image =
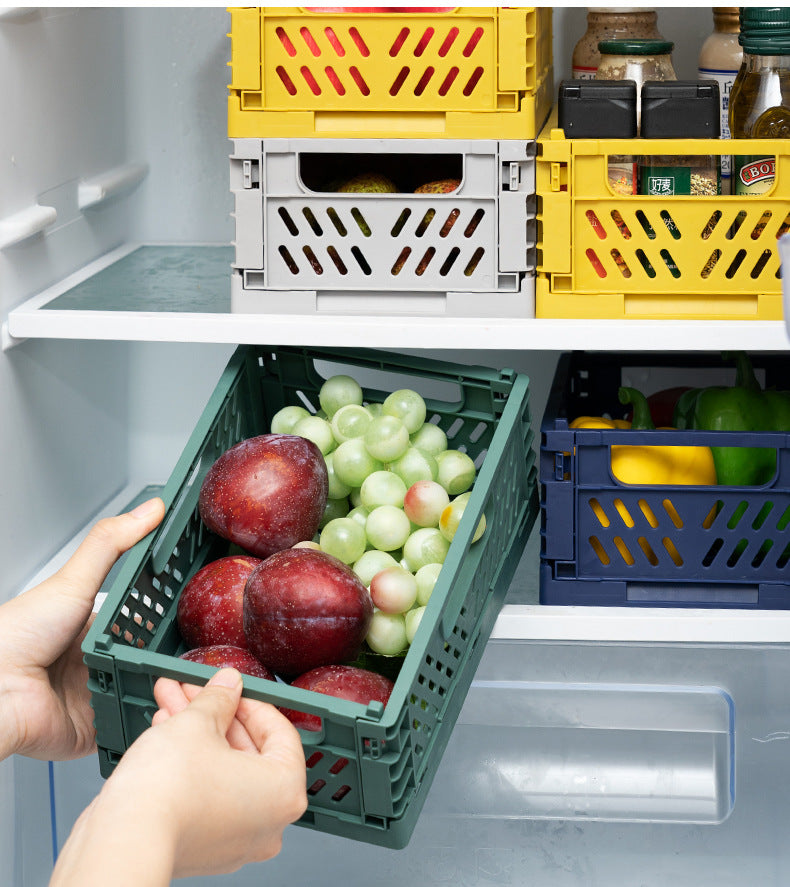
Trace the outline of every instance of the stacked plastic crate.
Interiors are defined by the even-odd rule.
[[[534,317],[536,266],[535,139],[551,108],[553,93],[551,8],[426,8],[367,12],[274,7],[231,9],[232,73],[228,114],[236,231],[232,294],[233,311],[269,313]],[[368,181],[349,190],[349,182],[362,174]],[[443,183],[424,193],[414,190],[430,182]]]
[[[790,230],[790,149],[779,140],[689,139],[567,139],[553,118],[540,133],[537,166],[538,242],[537,316],[559,318],[781,320],[783,313],[778,237]],[[733,195],[626,195],[615,193],[608,180],[608,157],[718,157],[738,154],[776,157],[775,182],[766,193],[746,199]]]

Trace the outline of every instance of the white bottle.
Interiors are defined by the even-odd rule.
[[[719,83],[721,119],[721,138],[730,138],[729,121],[729,98],[733,83],[742,63],[743,54],[738,40],[739,34],[739,7],[713,7],[714,30],[702,45],[699,56],[698,65],[699,79],[714,80]],[[722,194],[731,194],[732,157],[724,154],[721,159]]]

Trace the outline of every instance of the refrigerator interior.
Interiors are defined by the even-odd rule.
[[[354,844],[352,853],[336,838],[293,827],[277,860],[200,884],[307,883],[318,884],[532,884],[574,887],[605,885],[780,885],[789,858],[782,826],[786,812],[790,632],[783,621],[751,616],[735,631],[735,618],[681,621],[666,613],[652,623],[631,614],[575,614],[564,620],[537,612],[538,532],[536,527],[410,846],[401,852]],[[226,129],[228,14],[222,7],[5,8],[0,11],[0,81],[4,82],[0,136],[0,317],[104,255],[128,244],[229,244],[233,238]],[[2,510],[0,602],[31,586],[63,561],[96,516],[119,510],[149,485],[164,484],[234,347],[226,341],[118,341],[87,338],[13,340],[4,327],[0,371]],[[60,764],[17,760],[0,764],[0,868],[14,887],[45,884],[56,852],[78,814],[101,787],[96,760]],[[515,369],[530,375],[532,420],[539,424],[559,353],[534,339],[522,349],[459,350],[451,340],[436,343],[448,359]],[[678,77],[695,78],[697,49],[712,27],[710,8],[660,10],[659,27],[674,42]],[[572,48],[584,29],[584,8],[556,8],[554,17],[555,82],[568,75]],[[588,347],[606,349],[611,343],[591,341]]]

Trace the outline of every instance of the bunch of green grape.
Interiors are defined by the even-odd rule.
[[[353,377],[339,373],[325,380],[319,391],[320,410],[313,414],[298,404],[282,408],[271,420],[272,433],[293,434],[312,440],[324,454],[329,480],[328,502],[316,539],[298,545],[318,548],[348,564],[369,590],[374,604],[374,614],[366,640],[371,650],[384,655],[399,655],[411,644],[467,504],[476,473],[474,462],[466,452],[449,448],[447,436],[439,426],[426,421],[426,403],[420,394],[410,388],[393,391],[382,403],[363,403],[363,390]],[[485,516],[481,518],[472,541],[477,541],[485,530]]]

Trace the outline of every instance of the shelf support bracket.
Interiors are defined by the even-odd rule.
[[[26,339],[13,336],[8,329],[8,321],[5,319],[0,327],[0,350],[4,352],[8,351],[26,341]]]

